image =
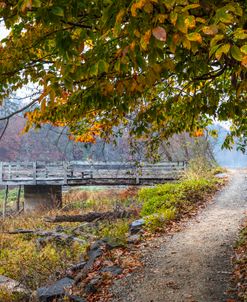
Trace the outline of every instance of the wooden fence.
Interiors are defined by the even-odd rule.
[[[157,183],[161,183],[168,180],[173,180],[179,178],[187,163],[183,161],[173,162],[164,162],[153,164],[143,162],[138,164],[131,162],[122,163],[120,162],[84,162],[80,161],[60,162],[51,162],[38,161],[34,162],[0,162],[0,185],[57,185],[137,185]]]

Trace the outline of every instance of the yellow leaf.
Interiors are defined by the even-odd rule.
[[[245,45],[243,45],[240,49],[243,54],[247,55],[247,44]]]
[[[178,14],[176,12],[172,11],[170,14],[170,18],[171,22],[175,27],[177,19],[178,18]]]
[[[148,30],[141,39],[140,44],[141,42],[141,47],[145,50],[146,50],[150,40],[151,34],[151,30]]]
[[[193,32],[188,34],[187,33],[187,38],[190,42],[191,41],[202,43],[202,39],[201,35],[197,32]]]
[[[43,99],[41,103],[41,112],[44,112],[46,109],[46,99]]]
[[[217,60],[221,60],[220,59],[223,53],[226,54],[229,52],[230,48],[230,44],[228,43],[226,44],[225,44],[218,48],[216,52],[215,51],[215,56]]]
[[[189,16],[185,18],[185,23],[188,28],[194,28],[196,25],[195,17],[193,16]]]
[[[218,32],[218,27],[215,25],[209,25],[211,26],[206,26],[202,28],[202,31],[205,33],[203,34],[210,35],[216,35]]]
[[[187,10],[194,9],[200,7],[200,4],[192,4],[185,6],[182,10],[182,12],[189,11]]]
[[[142,9],[146,3],[146,0],[139,0],[139,1],[134,3],[131,7],[131,13],[133,17],[136,17],[137,15],[137,9]]]
[[[160,23],[165,23],[163,22],[167,19],[168,15],[162,14],[158,14],[156,18]]]
[[[139,38],[140,36],[141,38],[141,33],[136,29],[134,31],[134,35]]]
[[[123,9],[121,9],[117,15],[116,18],[116,23],[121,23],[122,21],[122,19],[125,13],[125,10]]]
[[[198,17],[196,19],[197,22],[204,24],[207,22],[204,18]]]
[[[191,42],[189,40],[185,38],[186,39],[183,39],[182,43],[184,48],[189,49],[191,49]]]
[[[149,14],[151,14],[153,11],[153,5],[149,2],[145,4],[144,7],[144,11]]]

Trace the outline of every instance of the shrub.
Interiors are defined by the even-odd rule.
[[[170,209],[163,210],[158,213],[153,214],[145,217],[145,229],[146,229],[151,232],[154,232],[158,230],[164,226],[167,222],[175,218],[176,214],[176,209],[174,208],[168,208]]]
[[[174,208],[178,210],[182,207],[187,204],[191,204],[203,199],[209,193],[216,189],[217,180],[213,177],[211,180],[204,178],[197,179],[183,180],[177,183],[159,185],[155,187],[151,188],[144,188],[140,190],[138,197],[142,202],[142,206],[141,215],[144,216],[164,211],[168,209],[174,209]]]
[[[129,227],[129,221],[127,220],[119,220],[112,224],[113,223],[104,224],[101,230],[100,231],[100,237],[107,237],[118,243],[122,244],[126,244],[127,237],[126,234],[128,233]]]
[[[201,156],[190,160],[186,169],[183,174],[183,179],[192,179],[211,178],[213,175],[213,170],[215,166],[215,163],[211,161],[210,161],[206,158]]]

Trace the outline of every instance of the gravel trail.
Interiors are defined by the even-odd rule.
[[[211,203],[186,225],[182,231],[169,236],[163,236],[155,240],[156,248],[151,247],[144,249],[144,260],[145,266],[143,270],[135,273],[121,280],[117,280],[112,290],[114,294],[113,302],[216,302],[227,301],[227,296],[226,291],[230,286],[230,276],[232,268],[231,263],[231,257],[233,253],[232,245],[233,246],[237,237],[239,227],[247,209],[247,186],[246,171],[242,170],[231,171],[229,183],[224,189],[215,196],[213,202]]]

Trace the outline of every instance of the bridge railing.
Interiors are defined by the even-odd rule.
[[[117,184],[117,181],[128,184],[128,179],[132,185],[133,184],[144,183],[153,180],[159,182],[166,179],[177,179],[186,166],[186,162],[182,161],[170,162],[164,162],[153,164],[142,162],[137,164],[133,162],[128,162],[124,163],[120,162],[85,162],[81,161],[59,162],[51,162],[37,161],[35,162],[0,162],[0,184],[16,185],[25,184],[23,185],[48,184],[74,185],[79,184],[105,184]]]

